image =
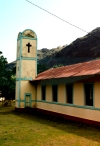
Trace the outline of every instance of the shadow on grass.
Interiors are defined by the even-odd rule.
[[[66,131],[64,132],[70,133],[74,135],[78,135],[78,136],[86,138],[86,139],[95,141],[99,143],[100,143],[100,127],[93,125],[84,124],[79,122],[69,121],[70,120],[65,120],[58,118],[49,116],[44,114],[40,114],[36,112],[35,111],[30,113],[28,112],[24,113],[26,112],[19,112],[13,111],[13,115],[14,114],[28,120],[31,120],[36,122],[42,124],[53,127],[59,130]]]
[[[61,130],[67,133],[68,133],[82,137],[87,138],[85,139],[95,141],[99,143],[100,143],[100,127],[97,127],[93,125],[82,124],[82,123],[70,121],[69,120],[65,120],[58,118],[49,116],[44,114],[40,114],[35,111],[33,112],[16,112],[14,109],[14,107],[0,107],[0,115],[1,115],[13,114],[27,120],[42,124],[43,125],[53,127],[59,130]]]

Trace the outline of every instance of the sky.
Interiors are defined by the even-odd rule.
[[[46,48],[51,49],[56,47],[70,44],[70,43],[80,37],[82,37],[88,33],[85,33],[89,32],[98,27],[100,27],[100,0],[28,0],[31,2],[54,14],[68,22],[76,26],[81,28],[86,31],[84,32],[55,17],[51,15],[31,4],[25,0],[0,0],[0,51],[2,51],[4,57],[6,57],[9,63],[15,60],[16,60],[17,38],[19,32],[23,32],[26,29],[32,29],[37,34],[38,42],[38,49]]]

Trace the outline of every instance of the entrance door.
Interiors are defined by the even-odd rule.
[[[25,107],[31,107],[31,95],[29,94],[25,94]]]

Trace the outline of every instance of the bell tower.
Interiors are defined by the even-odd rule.
[[[16,66],[16,98],[15,96],[16,103],[15,107],[18,108],[22,108],[31,107],[31,108],[35,106],[35,92],[36,94],[35,87],[28,81],[34,80],[36,78],[37,74],[37,37],[35,32],[29,29],[19,32],[17,40],[17,49]]]

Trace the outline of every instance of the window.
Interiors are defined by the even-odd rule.
[[[57,102],[57,85],[52,85],[52,97],[54,102]]]
[[[45,100],[46,98],[46,86],[44,86],[46,85],[42,86],[42,100]]]
[[[71,84],[67,85],[66,86],[66,95],[67,101],[66,99],[67,103],[68,103],[72,104],[73,102],[73,85]]]
[[[92,106],[93,106],[93,84],[89,84],[91,83],[87,84],[84,84],[84,90],[85,94],[84,92],[85,98],[85,105]]]

